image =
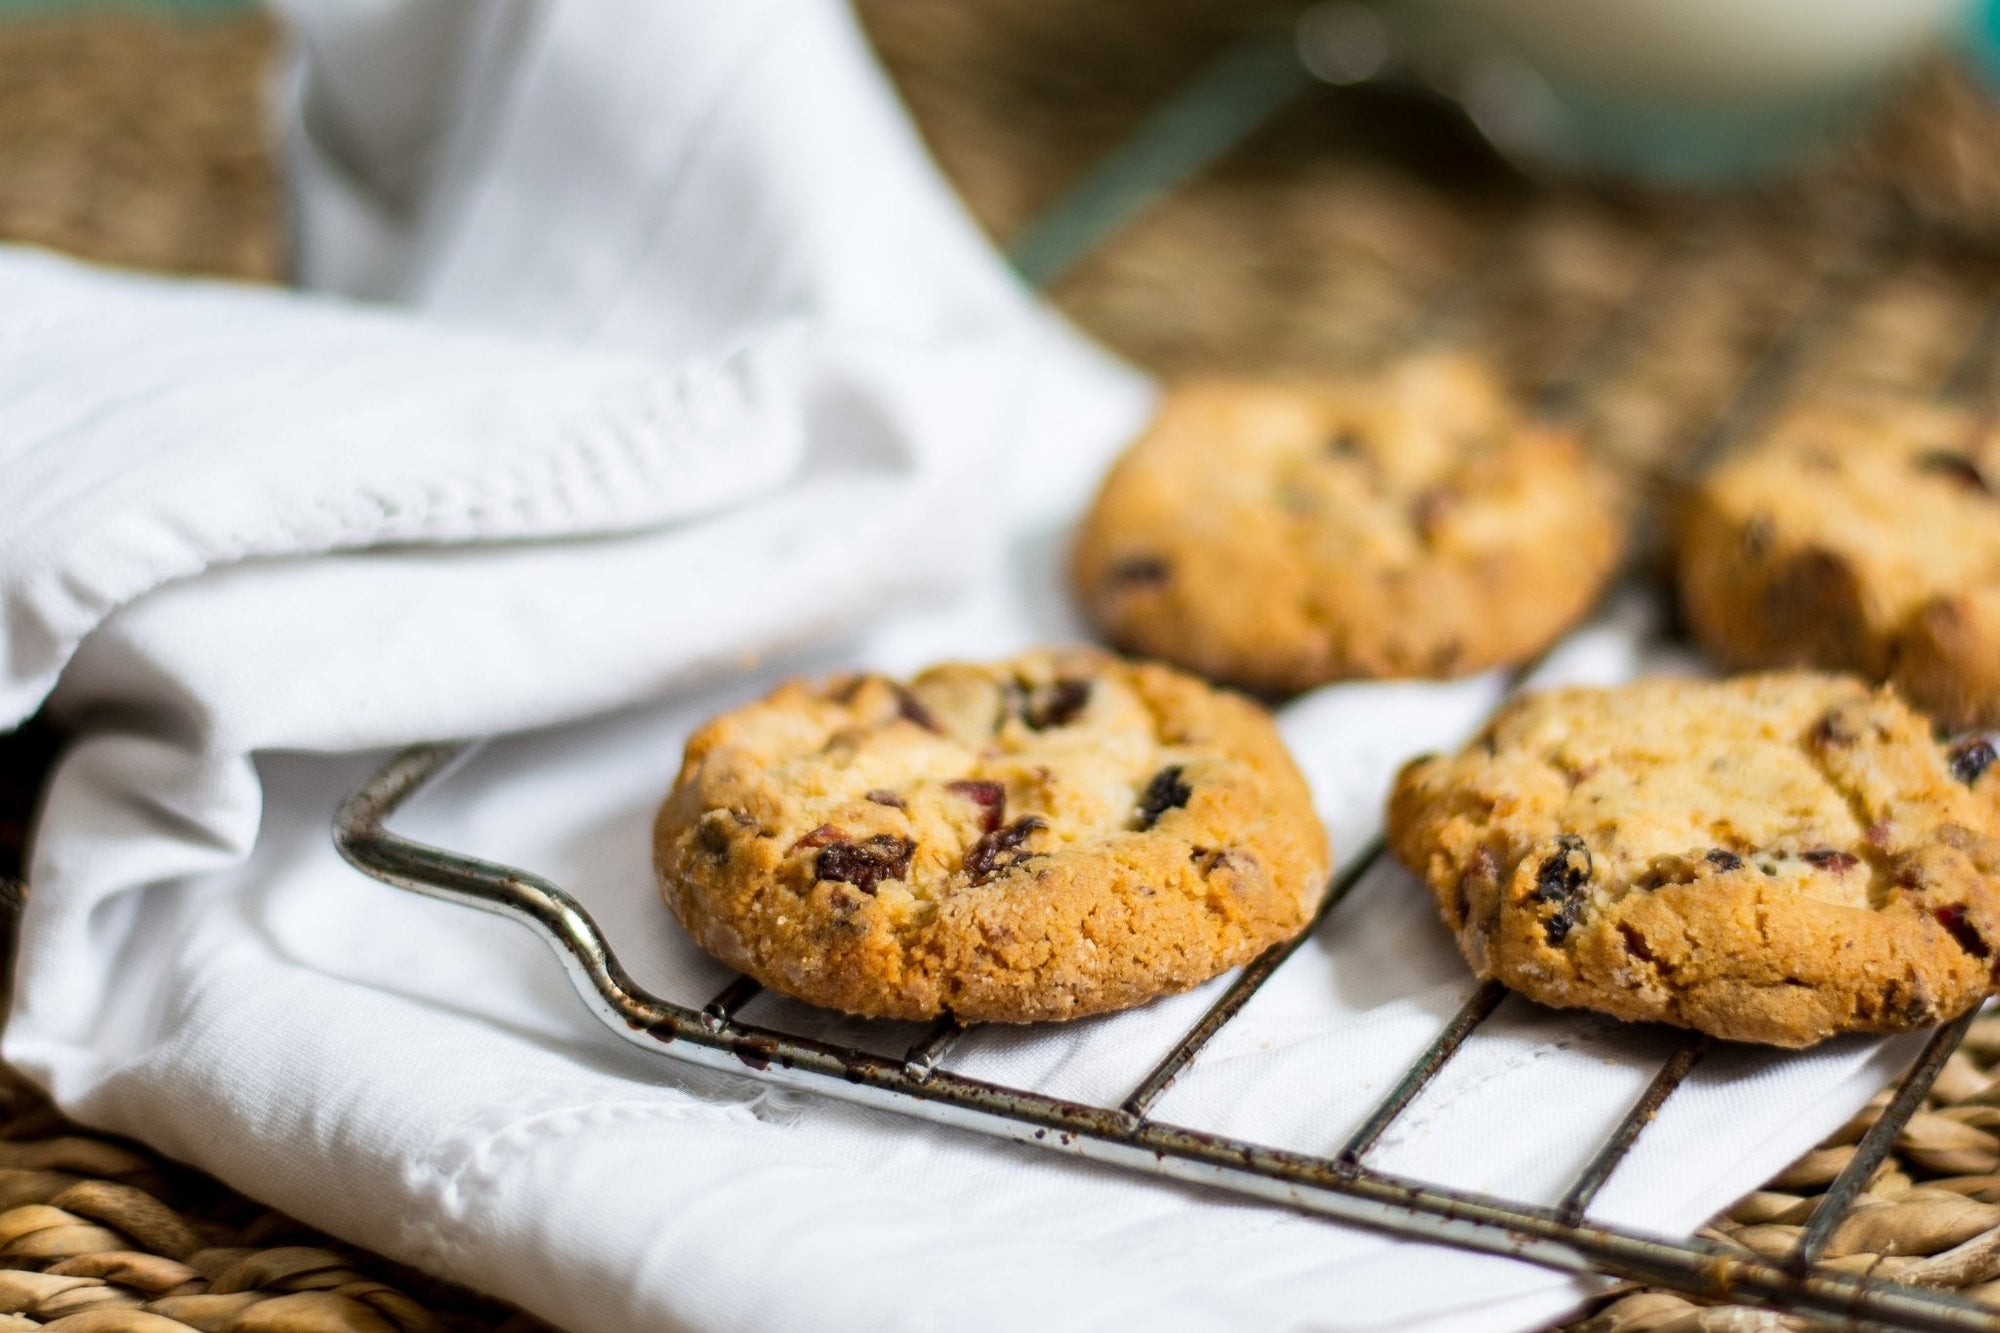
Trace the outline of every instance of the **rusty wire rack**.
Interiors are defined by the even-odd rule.
[[[1584,1213],[1670,1095],[1696,1065],[1709,1043],[1698,1035],[1682,1039],[1555,1206],[1536,1206],[1409,1180],[1368,1166],[1367,1155],[1506,995],[1496,983],[1481,984],[1347,1142],[1329,1157],[1294,1152],[1153,1119],[1152,1105],[1313,930],[1254,959],[1116,1107],[1092,1105],[967,1077],[941,1066],[967,1029],[945,1018],[896,1059],[747,1023],[737,1016],[762,988],[739,976],[699,1009],[664,1001],[634,983],[587,912],[561,887],[532,873],[416,842],[387,830],[386,820],[477,746],[475,742],[417,746],[395,757],[344,804],[336,818],[335,841],[351,864],[386,883],[519,920],[551,943],[592,1012],[617,1034],[660,1055],[1210,1188],[1396,1234],[1526,1260],[1552,1269],[1633,1279],[1697,1296],[1776,1306],[1839,1321],[1922,1330],[1993,1329],[1994,1315],[1967,1301],[1918,1287],[1827,1270],[1815,1260],[1972,1021],[1971,1014],[1937,1029],[1815,1214],[1789,1263],[1758,1259],[1706,1240],[1670,1241],[1589,1223]],[[1331,912],[1380,857],[1379,839],[1333,881],[1320,913]]]
[[[474,741],[416,745],[395,757],[341,805],[333,830],[338,851],[361,872],[400,888],[508,917],[534,930],[553,947],[587,1006],[618,1036],[663,1056],[1408,1237],[1522,1260],[1556,1270],[1625,1278],[1691,1295],[1804,1313],[1835,1324],[1927,1330],[1996,1330],[2000,1317],[1966,1299],[1919,1286],[1837,1270],[1821,1263],[1822,1253],[1974,1019],[1972,1012],[1935,1030],[1784,1259],[1762,1258],[1700,1237],[1674,1241],[1590,1222],[1587,1211],[1667,1101],[1712,1047],[1700,1033],[1680,1036],[1649,1082],[1553,1206],[1526,1203],[1401,1177],[1369,1165],[1370,1153],[1507,996],[1496,982],[1480,984],[1346,1141],[1328,1156],[1291,1151],[1155,1119],[1159,1098],[1384,857],[1383,839],[1375,836],[1334,876],[1316,917],[1298,936],[1256,957],[1115,1106],[1085,1103],[969,1077],[944,1066],[968,1030],[947,1017],[894,1057],[742,1021],[741,1013],[763,988],[739,976],[698,1009],[664,1000],[636,984],[583,906],[559,885],[525,870],[422,843],[390,831],[387,821],[481,745]],[[1869,289],[1910,257],[1912,236],[1897,218],[1849,229],[1848,240],[1811,260],[1804,295],[1764,342],[1681,462],[1691,467],[1725,449],[1782,406],[1812,353]],[[1685,276],[1721,243],[1723,228],[1696,224],[1668,242],[1534,402],[1542,417],[1568,424],[1587,418],[1593,394],[1644,340],[1647,327]],[[1515,239],[1504,233],[1431,299],[1386,350],[1393,354],[1462,342],[1484,287],[1513,262]],[[1125,215],[1194,173],[1186,164],[1164,166],[1154,145],[1125,180],[1087,182],[1080,194],[1086,229],[1101,237]],[[2000,338],[2000,283],[1938,393],[1948,400],[1985,402]],[[1035,269],[1057,270],[1084,241],[1038,230]],[[1239,123],[1201,150],[1214,155],[1249,128]],[[1509,696],[1535,673],[1532,665],[1513,674]],[[1196,95],[1227,100],[1227,80]],[[1162,119],[1199,117],[1183,106]]]

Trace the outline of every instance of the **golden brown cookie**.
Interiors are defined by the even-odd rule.
[[[903,684],[874,674],[786,684],[764,699],[711,720],[690,739],[678,781],[655,822],[655,862],[666,901],[698,942],[716,957],[780,992],[859,1015],[1016,1022],[1071,1018],[1129,1006],[1198,984],[1302,929],[1322,896],[1330,852],[1306,786],[1267,715],[1253,703],[1160,665],[1124,662],[1093,650],[1050,650],[995,664],[942,664]]]
[[[1401,772],[1391,799],[1387,830],[1396,855],[1425,879],[1473,969],[1541,1002],[1687,1026],[1727,1038],[1799,1047],[1844,1031],[1888,1032],[1932,1024],[1960,1014],[1994,989],[2000,939],[2000,778],[1985,740],[1947,746],[1892,692],[1839,676],[1784,672],[1720,682],[1648,681],[1613,689],[1565,689],[1514,700],[1457,757],[1418,759]]]
[[[1677,522],[1678,576],[1685,616],[1702,645],[1721,662],[1738,667],[1805,665],[1847,670],[1894,684],[1948,727],[2000,724],[2000,437],[1991,421],[1921,399],[1799,408],[1702,476],[1685,496]]]
[[[1246,382],[1189,382],[1170,390],[1152,427],[1113,467],[1080,531],[1072,581],[1087,615],[1116,645],[1268,693],[1287,694],[1345,677],[1454,676],[1533,656],[1587,609],[1619,557],[1622,523],[1610,480],[1569,434],[1528,422],[1475,362],[1427,356],[1407,360],[1370,380],[1309,386]]]

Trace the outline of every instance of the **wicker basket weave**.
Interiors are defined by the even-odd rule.
[[[1479,289],[1479,334],[1524,385],[1546,376],[1680,234],[1700,223],[1721,237],[1687,293],[1645,331],[1652,353],[1600,401],[1600,421],[1640,475],[1667,468],[1799,294],[1804,255],[1831,243],[1832,218],[1856,199],[1892,198],[1941,218],[1955,237],[1883,284],[1810,372],[1824,382],[1929,384],[1965,338],[1996,269],[1981,247],[2000,134],[1985,103],[1941,75],[1916,92],[1878,139],[1789,193],[1722,210],[1666,201],[1530,190],[1444,117],[1399,130],[1428,175],[1381,151],[1364,95],[1313,94],[1213,171],[1126,229],[1061,281],[1054,295],[1082,324],[1144,364],[1166,371],[1300,369],[1351,363],[1383,345],[1500,230],[1513,246],[1501,280]],[[535,1321],[312,1233],[171,1162],[63,1122],[32,1089],[0,1071],[0,1327],[81,1333],[362,1333],[541,1328]],[[145,268],[274,280],[283,268],[283,233],[262,104],[274,34],[255,18],[188,24],[129,14],[0,21],[0,236]],[[858,6],[939,157],[982,222],[1004,242],[1226,39],[1291,8],[1282,3],[864,0]],[[1846,1266],[1957,1289],[2000,1303],[2000,1019],[1977,1023],[1830,1251]],[[1868,1113],[1714,1223],[1710,1235],[1760,1254],[1787,1246],[1870,1117]],[[1627,1333],[1784,1327],[1763,1313],[1620,1288],[1580,1328]],[[34,724],[0,740],[0,881],[18,874],[29,805],[56,747],[52,733]]]

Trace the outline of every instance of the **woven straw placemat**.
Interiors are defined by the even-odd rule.
[[[282,272],[283,230],[267,127],[266,95],[273,34],[262,21],[173,22],[116,12],[71,18],[38,10],[15,18],[0,10],[0,236],[129,266],[274,281]]]
[[[1695,231],[1705,244],[1638,326],[1626,366],[1591,403],[1592,423],[1641,474],[1672,466],[1798,302],[1815,258],[1840,245],[1853,211],[1892,202],[1933,220],[1937,231],[1873,284],[1845,329],[1817,350],[1806,383],[1932,384],[1965,341],[2000,270],[1985,249],[2000,213],[2000,125],[1959,78],[1929,74],[1871,140],[1795,185],[1726,206],[1530,185],[1490,155],[1452,114],[1361,91],[1310,91],[1221,163],[1122,229],[1054,285],[1054,299],[1100,338],[1156,371],[1305,370],[1355,363],[1392,342],[1442,291],[1471,290],[1464,325],[1526,387],[1572,361],[1603,321]],[[0,10],[0,236],[145,268],[273,280],[283,271],[283,230],[262,101],[275,35],[258,19],[178,23],[135,13],[9,17]],[[312,1233],[185,1168],[62,1121],[35,1091],[0,1070],[0,1326],[80,1333],[293,1333],[542,1328],[526,1317]],[[1290,0],[859,0],[858,8],[941,162],[987,229],[1004,245],[1224,46],[1291,13]],[[1830,1249],[1842,1265],[1963,1290],[2000,1304],[2000,1018],[1978,1022]],[[1710,1235],[1760,1254],[1785,1248],[1869,1120],[1866,1114],[1713,1224]],[[1627,1333],[1789,1327],[1760,1312],[1621,1287],[1579,1328]],[[0,740],[0,882],[18,875],[29,810],[58,738],[33,724]]]

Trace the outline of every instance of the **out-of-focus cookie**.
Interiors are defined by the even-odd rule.
[[[1894,682],[1905,695],[1950,727],[2000,724],[2000,437],[1990,419],[1914,398],[1799,408],[1696,480],[1680,506],[1676,536],[1678,577],[1685,618],[1705,649],[1732,667],[1815,665]]]
[[[865,1016],[1020,1022],[1070,1018],[1128,1006],[1197,984],[1300,930],[1323,894],[1330,852],[1305,784],[1267,715],[1253,703],[1168,668],[1078,651],[1040,651],[1001,663],[938,665],[904,684],[874,674],[786,684],[764,699],[711,720],[690,738],[680,775],[655,824],[655,862],[666,901],[698,942],[723,962],[788,995]]]
[[[1994,989],[2000,946],[2000,780],[1985,740],[1946,746],[1893,692],[1834,675],[1778,673],[1718,682],[1649,681],[1614,689],[1568,689],[1523,697],[1510,704],[1456,757],[1416,760],[1398,776],[1387,823],[1395,855],[1424,878],[1472,968],[1540,1002],[1692,1027],[1721,1037],[1798,1047],[1847,1031],[1888,1032],[1932,1024],[1960,1014]]]
[[[1284,695],[1345,677],[1455,676],[1533,656],[1587,609],[1619,558],[1622,524],[1613,484],[1570,434],[1525,420],[1484,369],[1467,359],[1430,357],[1405,360],[1372,379],[1317,385],[1217,381],[1185,383],[1169,390],[1152,428],[1114,465],[1082,527],[1073,560],[1073,582],[1087,615],[1116,645],[1268,693]]]

